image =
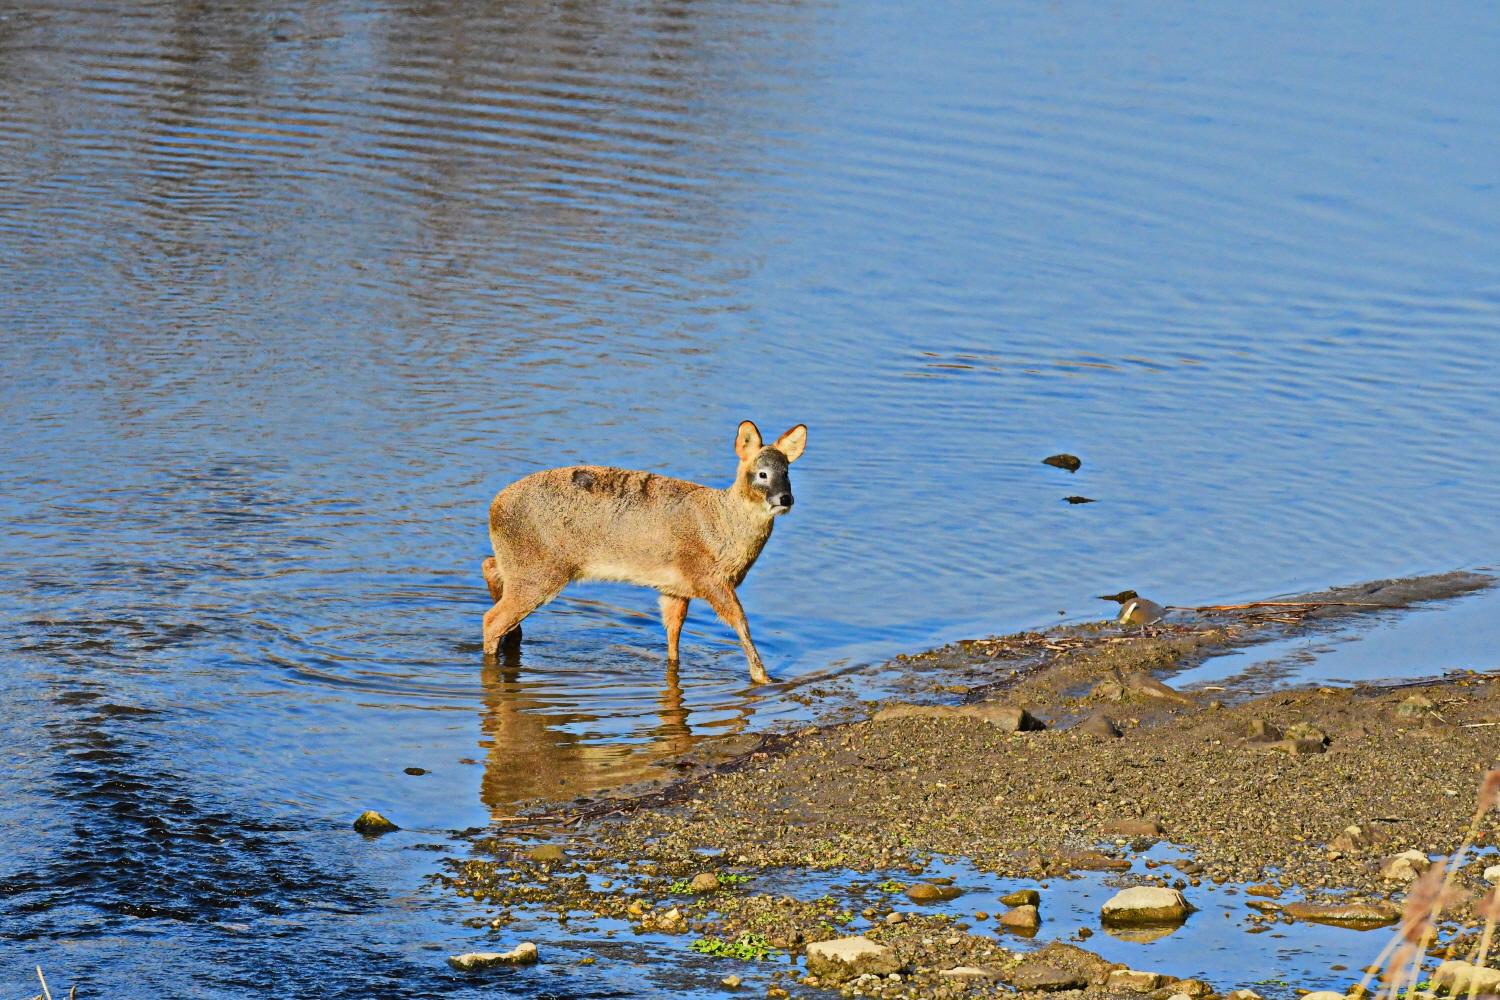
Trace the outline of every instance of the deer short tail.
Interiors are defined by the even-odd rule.
[[[493,603],[497,604],[502,600],[504,585],[504,580],[502,576],[496,559],[492,556],[486,559],[481,565],[481,569],[488,587]]]

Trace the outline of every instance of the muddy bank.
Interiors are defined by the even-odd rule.
[[[904,978],[861,986],[864,995],[938,996],[1032,989],[1015,971],[1042,959],[1004,948],[989,932],[1006,904],[976,900],[973,918],[922,912],[923,892],[950,892],[926,871],[933,858],[970,858],[981,871],[1036,880],[1076,878],[1080,871],[1121,873],[1106,884],[1184,889],[1205,884],[1231,895],[1252,882],[1263,920],[1325,918],[1319,904],[1378,923],[1393,915],[1417,870],[1388,861],[1402,850],[1446,854],[1463,835],[1481,774],[1500,760],[1500,678],[1470,674],[1420,686],[1290,691],[1256,698],[1176,691],[1158,679],[1224,649],[1489,584],[1485,576],[1451,574],[1305,596],[1367,606],[1235,611],[1188,616],[1130,634],[1109,623],[963,643],[914,658],[913,677],[989,671],[983,683],[926,685],[950,701],[946,706],[866,706],[870,719],[739,741],[674,762],[684,776],[650,793],[550,805],[540,826],[517,825],[476,839],[474,859],[453,863],[445,884],[501,908],[490,927],[501,932],[518,911],[545,911],[581,934],[597,919],[624,920],[636,930],[683,934],[700,952],[748,958],[803,953],[810,944],[859,933],[894,950]],[[802,899],[750,891],[743,881],[779,870],[848,870],[848,899]],[[1105,990],[1112,965],[1053,943],[1044,966],[1068,974],[1049,990]],[[1128,857],[1158,837],[1190,850],[1190,858],[1126,875]],[[567,835],[569,854],[530,853],[516,835]],[[1483,890],[1482,862],[1474,861],[1461,874],[1468,889]],[[708,891],[694,892],[692,878],[718,879]],[[803,977],[799,985],[854,987]]]

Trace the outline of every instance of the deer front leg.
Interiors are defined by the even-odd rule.
[[[753,642],[745,614],[733,588],[727,586],[705,597],[722,620],[736,631],[747,659],[752,679],[755,683],[768,683],[770,679]]]
[[[675,664],[679,659],[679,640],[689,605],[689,599],[670,596],[663,594],[658,598],[667,637],[668,649],[667,660]]]

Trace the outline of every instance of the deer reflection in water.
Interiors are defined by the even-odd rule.
[[[575,707],[580,702],[566,703],[540,682],[526,680],[519,651],[511,651],[501,658],[488,659],[483,669],[482,746],[487,749],[480,799],[497,816],[511,816],[519,802],[539,798],[551,800],[594,795],[600,791],[643,781],[667,780],[671,773],[653,765],[656,761],[688,752],[705,736],[692,733],[675,662],[667,664],[662,691],[657,701],[657,724],[609,743],[587,733],[588,725],[604,717]]]

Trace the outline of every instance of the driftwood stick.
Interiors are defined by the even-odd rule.
[[[52,1000],[43,972],[42,968],[39,964],[36,969],[46,1000]]]

